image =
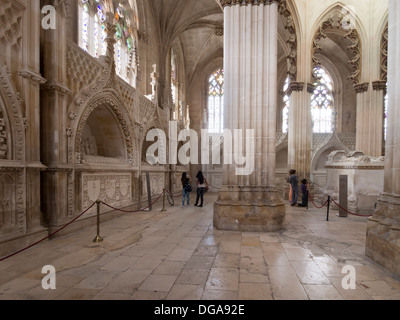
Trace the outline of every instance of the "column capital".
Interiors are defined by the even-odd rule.
[[[223,8],[226,6],[230,6],[239,5],[243,6],[252,5],[261,5],[259,4],[269,5],[273,3],[278,3],[281,1],[279,0],[219,0],[220,3]]]
[[[289,86],[288,93],[290,96],[293,91],[303,91],[305,83],[303,82],[291,82]]]
[[[363,84],[358,84],[354,85],[354,90],[355,88],[356,93],[363,93],[368,91],[369,87],[369,83],[361,83]]]
[[[308,83],[307,84],[307,92],[311,94],[313,94],[315,90],[315,86],[316,87],[314,84]]]
[[[375,91],[383,91],[381,90],[386,91],[387,89],[387,82],[384,80],[380,80],[378,81],[372,82],[374,92]]]

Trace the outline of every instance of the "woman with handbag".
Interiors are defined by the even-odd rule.
[[[198,171],[197,176],[196,174],[197,188],[197,196],[195,204],[195,206],[202,207],[203,207],[203,205],[204,193],[206,192],[206,188],[208,191],[208,183],[206,179],[202,173],[202,171]],[[199,201],[200,199],[200,205],[198,205]]]

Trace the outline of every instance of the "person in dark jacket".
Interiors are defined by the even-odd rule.
[[[187,191],[186,185],[191,183],[191,177],[185,172],[183,172],[182,175],[181,179],[182,187],[182,195],[183,193],[182,202],[182,207],[186,206],[185,205],[185,197],[187,201],[187,206],[191,207],[190,206],[189,200],[190,198],[190,191]]]
[[[203,207],[203,201],[204,195],[206,191],[206,188],[208,188],[208,183],[206,179],[202,173],[202,171],[198,171],[197,176],[196,174],[197,188],[197,196],[195,204],[195,206],[202,207]],[[200,205],[198,205],[199,201],[200,198]]]
[[[292,188],[292,193],[293,193],[292,197],[291,206],[296,206],[298,201],[299,193],[298,178],[296,174],[296,170],[292,169],[290,172],[289,182]]]
[[[297,206],[302,207],[308,207],[308,196],[309,190],[308,185],[309,187],[309,181],[308,183],[307,179],[304,179],[300,182],[302,183],[300,188],[302,193],[302,203]]]

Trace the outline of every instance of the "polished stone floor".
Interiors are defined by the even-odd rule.
[[[144,299],[155,300],[260,300],[400,300],[400,280],[364,255],[367,218],[350,215],[346,218],[339,218],[333,210],[326,222],[326,209],[287,207],[286,222],[283,230],[271,233],[221,231],[214,229],[212,224],[214,194],[206,194],[204,208],[175,206],[168,207],[166,212],[161,212],[159,203],[151,212],[129,213],[101,224],[100,234],[105,240],[99,243],[92,242],[96,234],[96,226],[39,244],[0,263],[0,300],[7,300],[140,300]],[[42,268],[46,265],[53,265],[56,271],[56,289],[44,290],[42,286]],[[345,265],[354,266],[356,273],[356,288],[345,290],[341,282],[347,274],[341,272]]]

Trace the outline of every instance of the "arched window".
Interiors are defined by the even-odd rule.
[[[324,69],[320,67],[316,67],[313,71],[314,76],[316,80],[314,83],[315,89],[311,98],[311,108],[313,128],[313,133],[332,133],[335,125],[334,120],[335,113],[334,110],[333,85],[332,80],[330,76]]]
[[[290,79],[291,78],[287,77],[283,89],[283,103],[284,105],[282,111],[282,131],[283,133],[287,133],[288,131],[289,111],[289,104],[290,98],[288,94],[288,91],[290,83]]]
[[[89,10],[90,12],[89,5],[86,3],[82,2],[81,8],[80,13],[81,11],[80,18],[81,25],[80,28],[81,32],[80,41],[80,45],[84,51],[89,52],[89,48],[90,30],[90,17]]]
[[[106,41],[105,43],[106,34],[104,22],[105,22],[105,14],[103,4],[103,0],[79,0],[79,36],[78,43],[81,48],[93,56],[97,58],[101,55],[106,55]],[[125,3],[115,2],[114,10],[115,14],[116,34],[115,54],[116,74],[129,83],[133,84],[130,76],[132,68],[133,57],[135,50],[135,43],[130,21],[137,22],[134,11]]]
[[[222,133],[224,128],[224,87],[223,89],[224,81],[224,72],[221,68],[212,74],[209,79],[208,117],[208,127],[209,133]]]
[[[171,92],[172,100],[174,108],[173,111],[173,119],[178,119],[179,115],[179,110],[177,106],[177,73],[176,58],[175,53],[173,49],[171,49]]]

